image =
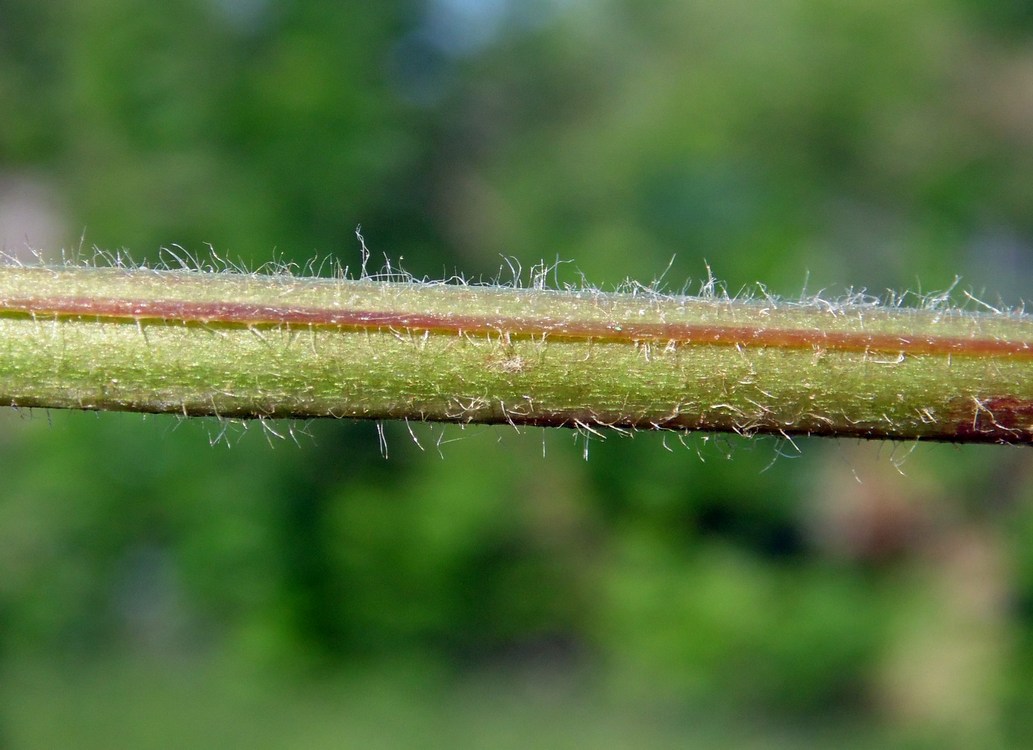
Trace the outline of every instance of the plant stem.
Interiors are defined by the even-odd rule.
[[[704,430],[1004,443],[1033,443],[1033,316],[861,305],[672,297],[642,291],[624,294],[138,269],[0,266],[0,403],[28,407],[109,409],[234,417],[351,417],[601,428]]]

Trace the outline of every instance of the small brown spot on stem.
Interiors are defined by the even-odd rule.
[[[999,436],[1001,442],[1033,442],[1033,401],[1010,396],[998,396],[986,398],[973,399],[960,406],[958,413],[951,416],[957,420],[957,437],[963,438]]]

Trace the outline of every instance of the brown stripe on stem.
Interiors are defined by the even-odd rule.
[[[546,336],[563,340],[595,340],[766,347],[876,353],[975,356],[991,355],[1033,358],[1033,342],[984,338],[928,335],[906,336],[892,334],[681,323],[626,323],[514,317],[495,317],[411,312],[344,310],[321,307],[272,306],[243,303],[158,300],[99,299],[83,297],[29,297],[0,300],[0,314],[45,315],[116,320],[173,322],[191,324],[254,326],[300,325],[357,330],[384,329],[450,334],[504,334],[517,337]]]

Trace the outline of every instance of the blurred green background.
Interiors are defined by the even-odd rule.
[[[296,442],[240,426],[163,417],[4,411],[0,426],[0,747],[628,747],[785,747],[817,743],[848,747],[1028,747],[1033,737],[1033,465],[1029,449],[758,440],[647,435],[584,443],[573,433],[452,428],[387,424],[388,459],[382,458],[374,424],[325,422],[294,426]],[[774,294],[945,290],[956,280],[995,306],[1031,298],[1033,247],[1033,6],[1018,0],[652,0],[382,0],[376,3],[320,0],[0,0],[0,241],[9,254],[104,248],[154,263],[174,243],[195,256],[299,263],[326,257],[357,269],[359,223],[374,254],[421,277],[492,279],[503,265],[557,264],[554,281],[613,287],[628,277],[647,283],[664,272],[668,289],[696,291],[710,266],[733,294],[759,280]]]

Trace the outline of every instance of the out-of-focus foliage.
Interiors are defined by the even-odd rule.
[[[645,435],[588,442],[572,433],[424,427],[388,424],[386,461],[373,425],[302,424],[294,442],[251,427],[130,416],[0,414],[0,736],[19,746],[130,744],[373,745],[436,739],[451,745],[527,746],[527,724],[549,745],[783,744],[849,735],[856,746],[947,740],[955,746],[1023,746],[1033,732],[1033,465],[1025,450],[759,441]],[[0,230],[32,225],[28,197],[44,194],[66,248],[99,246],[154,263],[164,245],[177,255],[300,263],[326,256],[358,269],[357,224],[374,252],[420,276],[494,278],[505,258],[525,272],[544,259],[555,283],[618,284],[627,277],[695,291],[710,265],[733,293],[756,280],[785,296],[826,288],[944,290],[956,277],[993,305],[1030,297],[1033,219],[1033,23],[1026,5],[1014,1],[680,0],[439,0],[367,3],[314,0],[182,0],[144,5],[117,0],[0,1]]]

